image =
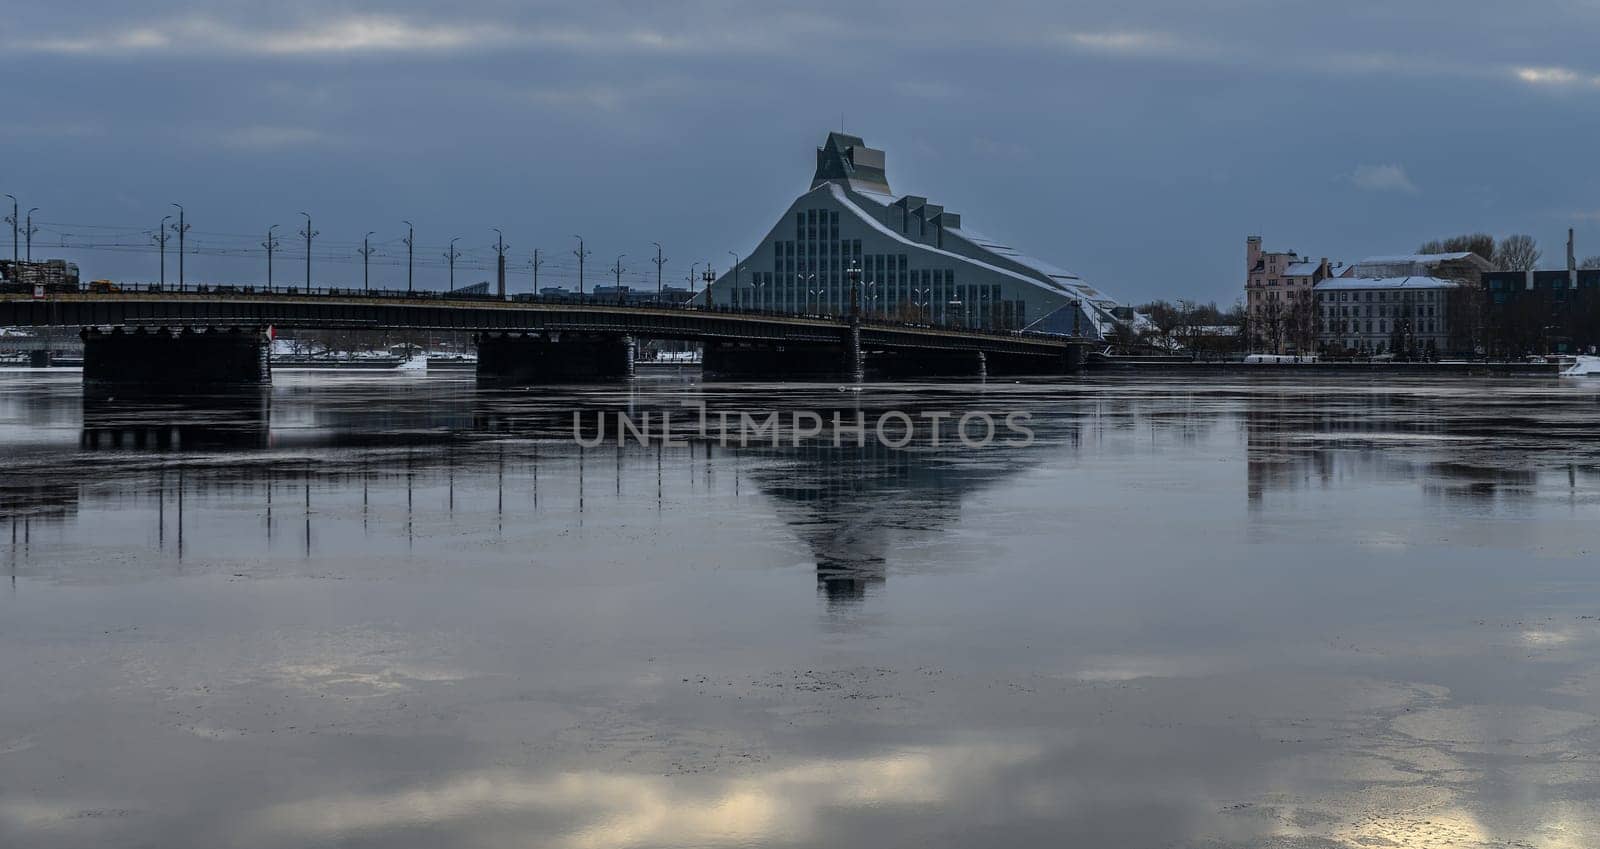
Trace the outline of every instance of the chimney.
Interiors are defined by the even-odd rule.
[[[1574,289],[1578,289],[1577,276],[1577,266],[1575,256],[1575,242],[1574,229],[1569,227],[1567,245],[1567,265],[1569,288]]]

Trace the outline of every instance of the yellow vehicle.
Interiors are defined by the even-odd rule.
[[[89,282],[89,291],[92,293],[115,293],[120,292],[120,287],[116,284],[109,280],[94,280]]]

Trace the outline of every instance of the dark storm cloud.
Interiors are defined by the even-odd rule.
[[[650,240],[669,244],[670,274],[751,246],[810,177],[810,148],[840,122],[888,150],[892,186],[942,200],[976,228],[1075,269],[1122,297],[1235,298],[1245,233],[1262,231],[1271,246],[1345,259],[1408,250],[1424,239],[1464,229],[1534,232],[1552,254],[1569,224],[1600,251],[1599,201],[1586,154],[1600,92],[1600,67],[1584,57],[1599,14],[1591,4],[1222,2],[1078,3],[496,3],[142,3],[35,4],[13,12],[2,35],[4,188],[43,208],[39,246],[94,224],[150,228],[176,199],[192,210],[198,239],[248,248],[247,234],[314,212],[331,276],[358,276],[350,250],[369,229],[392,264],[403,217],[419,223],[419,243],[440,244],[457,235],[481,259],[493,225],[506,229],[518,255],[542,246],[559,278],[572,232],[584,233],[599,258],[627,252],[628,278],[646,273]],[[63,249],[95,276],[153,276],[148,253]],[[246,255],[196,258],[199,276],[246,278],[261,263]]]

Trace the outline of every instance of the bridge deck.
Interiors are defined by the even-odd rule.
[[[20,296],[0,297],[0,326],[87,326],[94,327],[271,325],[284,328],[377,329],[413,329],[516,333],[549,331],[615,333],[652,338],[790,343],[837,343],[850,326],[848,318],[717,308],[614,304],[595,301],[504,301],[428,295],[384,295],[334,290],[326,293],[174,292],[55,293],[39,299]],[[975,350],[1056,357],[1085,340],[1044,334],[933,326],[862,319],[862,346],[916,349]]]

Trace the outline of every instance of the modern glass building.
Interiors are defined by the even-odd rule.
[[[998,329],[1019,329],[1097,337],[1109,335],[1117,322],[1133,321],[1133,312],[1075,275],[966,228],[960,215],[915,194],[896,197],[888,186],[884,151],[867,147],[860,137],[831,132],[817,154],[816,170],[809,191],[797,198],[756,248],[736,268],[723,274],[713,285],[712,302],[798,313],[843,314],[850,308],[848,269],[853,261],[862,268],[860,296],[863,314],[886,319]]]

